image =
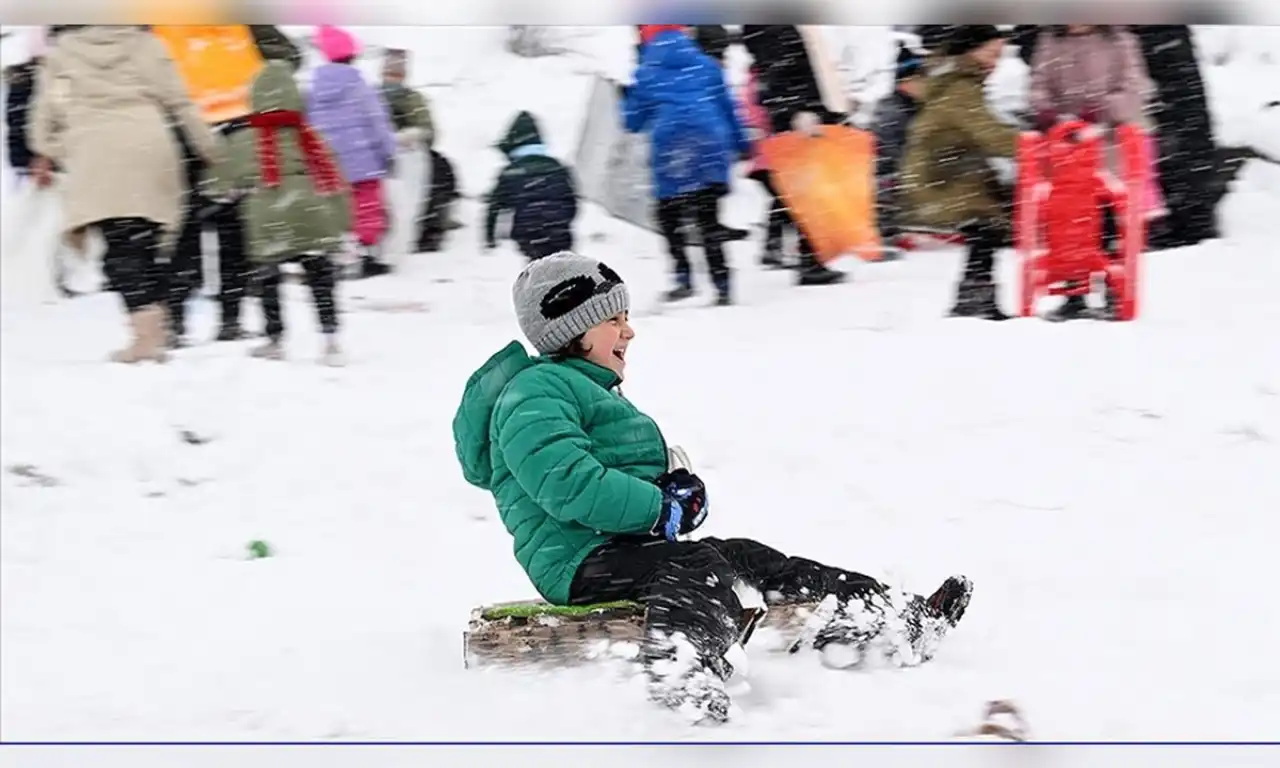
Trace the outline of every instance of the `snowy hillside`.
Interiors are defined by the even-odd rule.
[[[116,297],[106,294],[46,305],[0,303],[0,724],[5,740],[762,740],[945,739],[974,724],[984,701],[1015,699],[1039,739],[1253,739],[1274,737],[1280,667],[1265,660],[1280,631],[1270,607],[1280,500],[1280,355],[1276,355],[1280,168],[1252,162],[1221,209],[1228,239],[1149,257],[1142,318],[1134,324],[944,321],[959,252],[926,253],[891,264],[845,264],[855,278],[841,287],[797,289],[788,274],[755,269],[756,243],[731,244],[741,306],[653,312],[667,264],[659,239],[588,209],[578,227],[582,250],[609,261],[631,285],[635,330],[626,393],[688,451],[715,498],[706,535],[748,537],[927,592],[950,573],[967,573],[977,586],[970,612],[931,665],[908,671],[830,672],[809,655],[785,656],[753,643],[751,691],[737,699],[744,715],[720,730],[694,729],[650,705],[624,666],[537,673],[463,669],[460,633],[473,606],[533,596],[489,497],[463,482],[449,433],[466,376],[516,334],[509,286],[523,261],[509,249],[482,256],[475,225],[483,212],[469,200],[448,253],[405,256],[400,275],[341,286],[349,368],[316,367],[319,343],[305,289],[289,287],[289,363],[249,360],[244,343],[198,343],[165,367],[122,368],[102,361],[124,335]],[[593,72],[625,69],[630,29],[570,31],[576,56],[520,61],[500,52],[501,28],[364,32],[368,43],[409,47],[466,192],[484,192],[501,160],[490,147],[519,108],[541,117],[552,153],[571,157]],[[1215,111],[1257,117],[1278,63],[1240,54],[1216,83]],[[735,225],[759,219],[763,202],[753,184],[740,180],[727,217]],[[211,338],[214,308],[193,304],[192,338]],[[422,311],[383,312],[389,299],[422,303]],[[274,556],[248,560],[246,547],[267,541]],[[1001,279],[1009,286],[1015,265],[1002,258]]]

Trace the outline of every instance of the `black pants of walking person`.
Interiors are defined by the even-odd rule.
[[[417,219],[418,232],[416,242],[416,252],[438,252],[443,246],[444,239],[449,227],[451,209],[460,196],[455,171],[451,161],[438,151],[433,149],[428,152],[427,160],[431,165],[431,179]]]
[[[295,260],[303,267],[316,310],[322,334],[333,334],[337,332],[339,325],[335,293],[335,270],[328,254],[303,254]],[[283,277],[280,262],[261,266],[256,270],[255,275],[266,325],[265,330],[267,336],[274,341],[282,340],[285,330],[281,299],[281,284]]]
[[[202,237],[206,228],[211,228],[216,232],[218,244],[220,327],[218,340],[233,340],[242,337],[240,322],[241,308],[251,272],[247,257],[245,236],[239,203],[215,204],[193,195],[193,201],[188,207],[187,214],[171,262],[168,299],[172,329],[177,336],[185,334],[186,302],[203,284],[203,262]]]
[[[95,222],[106,244],[103,260],[103,270],[111,289],[119,294],[127,311],[131,313],[164,302],[165,273],[167,268],[160,260],[161,225],[143,218],[113,218]]]
[[[705,659],[719,659],[737,640],[743,607],[732,586],[738,580],[758,590],[775,603],[817,601],[832,593],[842,600],[865,598],[886,588],[871,577],[783,553],[754,540],[709,538],[685,542],[648,538],[619,538],[595,550],[580,566],[570,587],[570,602],[578,605],[623,600],[645,603],[647,610],[647,629],[665,633],[682,632]]]
[[[958,229],[964,238],[966,249],[965,261],[957,287],[955,303],[950,314],[954,317],[968,317],[992,320],[1004,320],[1009,318],[999,307],[994,273],[995,253],[1009,243],[1008,227],[1000,221],[975,220],[964,224]]]
[[[192,294],[203,287],[203,232],[211,227],[216,234],[218,243],[220,326],[218,340],[241,339],[240,312],[251,270],[247,257],[247,249],[240,207],[238,203],[215,203],[199,193],[198,186],[206,171],[205,164],[196,153],[182,131],[175,129],[174,134],[181,148],[187,189],[183,222],[174,251],[169,258],[169,267],[166,279],[166,300],[171,333],[179,341],[186,333],[186,304]],[[229,133],[244,128],[238,124],[218,126],[220,132]]]
[[[692,268],[686,252],[688,245],[684,225],[686,221],[693,221],[701,241],[712,282],[722,303],[728,303],[730,296],[730,272],[723,247],[724,235],[719,219],[720,193],[714,186],[697,191],[659,200],[657,204],[657,217],[661,233],[666,241],[672,259],[676,285],[668,297],[674,299],[684,298],[692,294]]]

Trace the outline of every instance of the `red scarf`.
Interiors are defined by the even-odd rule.
[[[256,132],[258,156],[265,185],[274,188],[280,184],[280,166],[277,130],[284,128],[297,130],[301,150],[309,173],[315,183],[318,192],[325,195],[339,193],[346,187],[345,181],[319,135],[305,121],[301,112],[288,110],[273,110],[248,116],[248,123]]]

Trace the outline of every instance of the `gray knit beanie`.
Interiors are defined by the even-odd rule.
[[[519,276],[513,286],[513,301],[521,330],[540,354],[549,354],[561,350],[572,340],[593,327],[623,312],[629,311],[630,301],[628,289],[616,272],[601,262],[567,251],[562,251],[529,263]]]

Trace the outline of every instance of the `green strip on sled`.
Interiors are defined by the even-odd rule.
[[[549,666],[572,666],[598,660],[613,643],[638,643],[643,637],[645,607],[638,603],[623,601],[577,606],[557,606],[538,600],[492,604],[474,609],[463,637],[465,667],[542,665]],[[817,603],[795,603],[745,610],[739,626],[744,643],[757,628],[774,629],[791,639],[799,635]]]

